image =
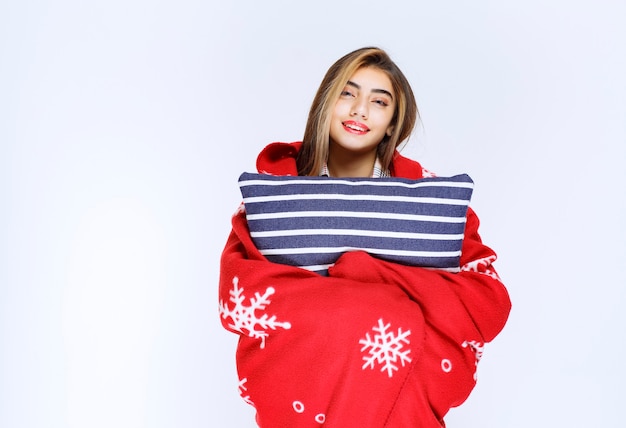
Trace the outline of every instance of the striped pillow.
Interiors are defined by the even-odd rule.
[[[251,236],[259,251],[270,261],[296,266],[326,275],[329,269],[343,252],[361,250],[386,260],[408,265],[458,272],[468,206],[473,190],[473,180],[465,174],[449,177],[432,177],[415,180],[396,178],[346,178],[275,176],[263,174],[243,173],[238,180],[242,195]]]

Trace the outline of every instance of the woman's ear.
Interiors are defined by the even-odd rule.
[[[392,135],[394,127],[393,125],[392,125],[387,128],[386,135],[390,137]]]

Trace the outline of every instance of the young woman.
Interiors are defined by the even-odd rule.
[[[222,256],[219,295],[222,326],[240,336],[237,352],[240,395],[256,408],[259,427],[444,427],[443,416],[466,399],[476,383],[476,368],[486,342],[492,341],[504,326],[511,308],[508,293],[494,270],[495,253],[483,244],[478,233],[479,222],[472,209],[468,210],[460,262],[460,272],[454,273],[384,261],[363,251],[346,252],[323,276],[300,268],[269,262],[252,243],[243,206],[232,218],[233,227]],[[313,101],[302,142],[269,144],[257,157],[258,172],[273,175],[349,177],[399,177],[417,180],[430,175],[419,163],[398,154],[397,146],[408,138],[416,122],[418,113],[412,90],[405,76],[382,49],[365,47],[345,55],[329,68]],[[378,361],[362,354],[368,346],[387,354],[386,370],[373,370]]]

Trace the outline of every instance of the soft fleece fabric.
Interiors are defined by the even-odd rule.
[[[485,343],[493,340],[505,325],[511,306],[509,296],[492,265],[496,258],[494,251],[482,244],[478,231],[479,221],[473,211],[469,209],[461,259],[461,273],[451,273],[383,261],[360,251],[343,254],[325,277],[302,269],[270,262],[261,255],[251,240],[242,207],[232,218],[232,230],[222,255],[219,290],[219,309],[221,322],[226,329],[240,335],[236,357],[239,378],[239,390],[243,399],[256,408],[258,425],[263,428],[302,427],[444,427],[443,417],[449,409],[464,402],[475,385],[477,367]],[[301,143],[272,143],[263,150],[257,160],[258,172],[278,175],[297,175],[295,157]],[[425,176],[419,163],[396,154],[391,170],[394,176],[416,179]]]

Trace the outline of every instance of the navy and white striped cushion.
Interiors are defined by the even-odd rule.
[[[259,251],[271,261],[300,267],[326,275],[328,269],[343,252],[361,250],[383,259],[408,265],[440,269],[453,272],[458,272],[468,206],[473,190],[473,180],[465,174],[449,177],[432,177],[415,180],[396,178],[346,178],[275,176],[251,173],[244,173],[238,178],[251,236]]]

